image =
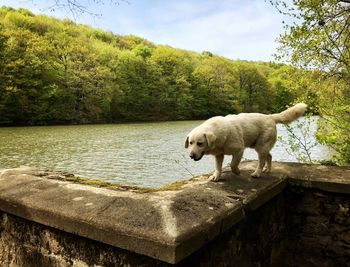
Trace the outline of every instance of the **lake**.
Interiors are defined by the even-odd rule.
[[[0,128],[0,168],[9,168],[18,167],[22,165],[66,171],[79,176],[144,187],[158,187],[176,181],[187,179],[193,176],[210,172],[214,170],[214,159],[211,155],[204,156],[201,161],[195,162],[190,159],[187,151],[184,147],[185,138],[192,128],[199,125],[202,121],[179,121],[175,122],[140,123],[124,124],[60,126],[16,127],[8,127]],[[273,161],[297,161],[295,157],[288,154],[285,150],[285,145],[278,141],[272,151]],[[320,144],[312,149],[312,159],[317,160],[322,160],[328,157],[327,149]],[[257,159],[255,151],[248,148],[243,155],[244,159]],[[286,137],[287,133],[284,125],[278,125],[278,135]],[[312,124],[309,138],[313,138],[312,133],[316,128],[316,119]],[[224,164],[228,164],[230,157],[226,155]]]

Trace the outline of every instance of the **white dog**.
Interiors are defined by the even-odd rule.
[[[228,115],[224,117],[220,116],[211,118],[192,130],[187,137],[185,144],[185,148],[190,147],[190,158],[196,161],[200,160],[204,154],[211,154],[215,156],[216,162],[216,171],[208,178],[214,181],[218,181],[222,171],[222,166],[224,155],[232,155],[231,168],[232,172],[239,175],[240,171],[238,167],[245,148],[249,147],[255,149],[258,154],[258,165],[255,171],[251,175],[254,177],[260,177],[262,172],[270,172],[272,158],[270,151],[275,143],[277,136],[276,123],[288,124],[303,115],[307,107],[305,103],[300,103],[280,113],[276,114],[267,115],[259,113],[241,113],[237,115]]]

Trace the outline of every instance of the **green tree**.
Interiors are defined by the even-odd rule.
[[[190,111],[191,103],[191,90],[193,78],[192,71],[193,73],[193,65],[191,61],[191,56],[188,51],[176,50],[166,46],[158,46],[154,51],[150,59],[150,65],[151,63],[159,76],[159,89],[156,94],[158,98],[160,112],[170,119],[181,119],[186,118],[188,109]]]
[[[349,40],[350,32],[350,2],[346,0],[332,0],[328,1],[316,0],[295,0],[292,6],[283,1],[269,1],[280,10],[279,11],[296,19],[297,23],[290,25],[285,25],[285,32],[279,39],[280,44],[278,58],[288,60],[294,64],[306,68],[317,69],[322,76],[321,78],[323,83],[329,83],[329,79],[333,85],[331,95],[328,89],[324,90],[318,90],[317,95],[319,99],[319,104],[318,109],[322,118],[320,121],[320,129],[317,135],[320,141],[332,147],[339,153],[336,159],[340,162],[350,164],[350,92],[349,88],[350,80],[350,44]]]
[[[82,37],[79,38],[70,36],[66,33],[61,33],[57,34],[47,34],[46,37],[50,42],[51,48],[51,63],[54,73],[52,80],[52,85],[55,89],[55,93],[52,97],[52,115],[54,120],[82,122],[89,123],[103,121],[103,101],[106,96],[111,94],[110,75],[110,70],[105,66],[101,64],[98,56],[93,51],[93,47],[89,39]],[[83,47],[81,43],[85,44]]]
[[[271,105],[271,98],[270,85],[268,82],[266,77],[260,72],[256,66],[249,64],[245,62],[239,62],[237,65],[238,87],[243,111],[250,112],[268,112]]]
[[[48,91],[46,75],[46,69],[44,65],[45,59],[42,53],[46,44],[42,39],[38,38],[28,30],[21,28],[17,28],[19,29],[6,31],[6,34],[8,38],[5,50],[6,57],[3,63],[4,81],[3,88],[4,92],[2,101],[3,105],[2,113],[7,117],[7,120],[13,123],[23,123],[36,124],[44,121],[48,110],[48,107],[43,99],[47,97]]]
[[[274,95],[274,99],[272,109],[273,113],[277,113],[282,111],[295,100],[296,96],[296,91],[294,88],[294,83],[291,78],[297,69],[290,66],[282,66],[271,73],[268,78],[269,82],[273,88]]]
[[[216,115],[225,115],[229,113],[234,113],[240,110],[239,103],[237,85],[237,76],[234,70],[232,62],[226,59],[219,57],[214,57],[206,51],[203,60],[198,65],[194,71],[194,75],[196,79],[196,88],[192,91],[194,101],[193,105],[193,115],[198,118],[204,118]]]
[[[144,120],[150,115],[152,108],[150,104],[152,96],[150,90],[151,87],[147,79],[150,74],[146,63],[142,57],[136,55],[130,51],[125,51],[120,53],[117,65],[116,74],[117,74],[116,81],[120,90],[119,99],[121,115],[122,119],[127,120]],[[117,110],[117,107],[114,102],[114,109]],[[114,95],[116,97],[117,93],[115,90]],[[113,99],[116,101],[116,98]]]

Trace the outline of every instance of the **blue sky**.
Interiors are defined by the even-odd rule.
[[[64,10],[56,10],[52,12],[48,9],[56,0],[1,0],[0,5],[11,6],[16,8],[23,7],[28,9],[35,13],[41,13],[60,18],[68,17],[79,23],[86,24],[121,35],[133,34],[158,44],[165,44],[178,48],[200,52],[207,51],[232,59],[255,60],[268,61],[273,60],[272,56],[277,46],[276,39],[283,31],[282,20],[286,20],[268,1],[260,0],[157,0],[121,0],[113,4],[116,0],[76,0],[87,5],[89,10],[103,16],[97,18],[90,15],[79,15],[75,18],[68,12]],[[63,2],[67,0],[59,0]]]

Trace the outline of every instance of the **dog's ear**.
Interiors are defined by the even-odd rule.
[[[189,144],[189,136],[187,136],[185,143],[185,148],[188,148]]]
[[[211,133],[213,132],[207,132],[209,133],[205,133],[204,136],[205,137],[209,148],[213,148],[216,140],[216,138],[215,134]]]

